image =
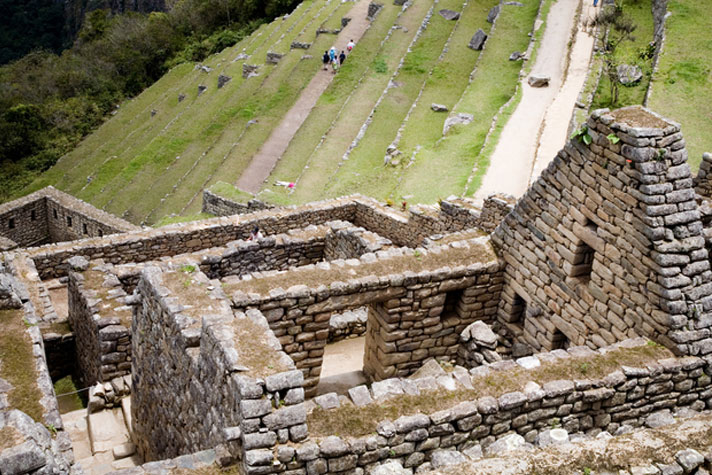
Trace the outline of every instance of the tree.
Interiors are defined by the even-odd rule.
[[[623,41],[635,41],[633,34],[637,27],[632,18],[623,11],[623,0],[614,5],[609,5],[602,8],[595,20],[595,24],[608,29],[605,46],[603,53],[603,60],[604,70],[609,80],[610,85],[611,105],[616,107],[619,97],[619,82],[618,67],[621,64],[616,56],[616,49]]]

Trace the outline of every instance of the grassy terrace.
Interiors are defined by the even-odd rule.
[[[380,83],[385,84],[401,56],[393,57],[391,51],[408,43],[399,30],[387,41],[367,72],[367,78],[357,88],[344,111],[331,119],[342,103],[329,103],[335,95],[325,94],[319,105],[321,113],[310,116],[273,174],[271,180],[293,181],[301,176],[295,192],[289,196],[282,189],[262,194],[263,199],[283,203],[299,203],[358,191],[378,198],[408,196],[410,202],[434,202],[439,197],[462,192],[495,114],[514,92],[521,64],[501,60],[515,50],[525,51],[539,2],[530,0],[522,7],[505,6],[497,21],[496,30],[479,59],[479,65],[472,81],[468,83],[469,75],[479,55],[466,46],[476,28],[489,26],[485,21],[487,11],[495,2],[469,2],[457,26],[448,24],[437,13],[395,80],[403,85],[391,90],[379,107],[363,140],[343,165],[339,168],[341,158],[371,110],[381,92],[372,86],[382,70]],[[456,112],[474,113],[476,119],[472,124],[453,132],[443,140],[441,131],[446,115],[431,112],[431,102],[458,104]],[[386,149],[422,88],[422,94],[404,129],[399,148],[403,152],[396,167],[382,165]],[[421,147],[412,165],[405,168],[417,145]],[[452,32],[447,52],[440,57],[443,44]],[[405,23],[408,10],[399,23]],[[419,20],[409,16],[412,25]],[[410,9],[418,7],[417,1]]]
[[[494,117],[498,111],[515,93],[521,67],[521,63],[506,61],[512,51],[525,51],[529,42],[529,37],[539,6],[539,1],[528,0],[524,7],[504,6],[496,22],[494,34],[489,38],[472,80],[462,96],[454,112],[474,114],[475,120],[466,126],[451,130],[446,138],[422,149],[417,155],[415,165],[406,170],[398,195],[413,195],[412,201],[432,202],[448,194],[461,194],[474,167],[483,175],[488,164],[480,152]]]
[[[276,180],[295,181],[301,176],[296,192],[288,196],[281,191],[264,194],[263,198],[279,202],[307,202],[323,196],[322,192],[329,176],[337,169],[340,158],[346,151],[386,86],[432,4],[428,2],[415,2],[396,20],[401,9],[391,4],[386,4],[374,23],[362,38],[298,132],[272,174],[270,184]],[[389,32],[394,22],[402,28]]]
[[[308,51],[294,50],[282,59],[278,67],[282,69],[265,80],[251,98],[245,98],[242,105],[244,113],[244,125],[252,118],[258,122],[248,126],[241,131],[237,141],[233,141],[234,136],[226,133],[221,143],[228,143],[232,147],[224,153],[211,153],[212,159],[201,165],[205,172],[200,172],[201,167],[197,168],[182,190],[178,190],[173,198],[179,203],[190,203],[185,212],[192,213],[198,211],[201,205],[200,192],[204,186],[210,185],[218,180],[235,182],[270,135],[297,99],[303,88],[307,86],[315,74],[327,74],[320,71],[321,63],[320,53],[333,44],[334,39],[333,35],[320,35],[314,39],[316,28],[321,22],[312,22],[307,33],[310,35],[309,43],[313,40],[312,46]],[[327,26],[334,22],[340,23],[341,16],[347,15],[354,3],[348,2],[339,6],[327,19]],[[302,54],[311,54],[313,59],[301,60]],[[160,207],[156,215],[160,216],[164,207]],[[307,41],[307,37],[300,40]]]
[[[195,70],[193,64],[185,63],[176,67],[137,97],[124,103],[115,117],[105,123],[94,133],[89,136],[71,153],[65,156],[32,186],[36,188],[54,183],[62,189],[75,195],[86,187],[86,177],[92,175],[96,178],[102,165],[106,165],[103,174],[110,171],[109,165],[114,161],[119,164],[137,148],[146,144],[157,134],[172,124],[178,115],[190,111],[197,97],[197,86],[204,78],[204,73]],[[250,37],[221,53],[219,57],[227,59],[234,56],[244,47],[251,53],[252,48],[260,44],[259,39],[263,40],[282,24],[281,19],[259,29]],[[212,67],[216,65],[215,58],[210,58],[204,63]],[[183,102],[179,102],[177,97],[180,92],[187,96]],[[153,108],[160,112],[152,119],[149,113]]]
[[[669,0],[667,9],[672,13],[666,24],[666,38],[662,54],[658,64],[658,72],[653,79],[649,107],[657,112],[682,124],[682,131],[685,136],[691,166],[696,169],[699,165],[703,152],[712,152],[712,137],[710,125],[712,121],[712,95],[709,90],[712,79],[712,58],[709,53],[712,49],[712,17],[709,13],[709,5],[691,0]]]
[[[497,397],[509,392],[521,390],[527,382],[533,381],[541,385],[551,381],[566,379],[601,379],[622,366],[643,367],[650,362],[672,357],[671,353],[665,348],[651,342],[649,345],[633,348],[620,348],[599,356],[582,358],[570,358],[551,363],[544,363],[538,368],[531,370],[520,368],[473,378],[474,389],[460,389],[452,391],[438,390],[425,392],[418,396],[406,395],[358,408],[350,405],[344,405],[334,410],[315,409],[309,414],[307,422],[311,435],[320,436],[332,435],[353,436],[365,435],[375,432],[378,423],[385,419],[395,420],[399,417],[418,413],[431,414],[438,411],[450,408],[463,401],[473,401],[480,397],[491,396]]]
[[[41,395],[36,381],[37,377],[31,339],[27,333],[27,328],[23,319],[23,310],[0,310],[0,326],[3,330],[0,336],[0,378],[5,379],[13,386],[8,395],[9,407],[18,409],[24,412],[36,421],[41,422],[44,411],[44,407],[40,403]]]
[[[396,136],[398,130],[419,93],[424,82],[437,61],[456,22],[446,20],[436,13],[430,18],[430,23],[416,43],[405,56],[402,67],[392,79],[397,86],[389,89],[373,114],[372,121],[363,138],[337,172],[330,177],[326,190],[327,196],[339,196],[358,189],[367,195],[382,197],[384,188],[388,188],[387,175],[381,173],[386,149]],[[457,11],[462,10],[463,0],[443,0],[436,6],[436,10],[446,8]]]

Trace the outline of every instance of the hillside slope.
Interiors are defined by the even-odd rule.
[[[539,0],[523,0],[520,5],[503,5],[494,26],[486,22],[487,14],[498,0],[418,0],[401,6],[386,3],[296,133],[264,187],[261,196],[273,202],[294,203],[359,191],[383,198],[413,195],[412,201],[432,201],[439,196],[461,191],[474,165],[471,150],[478,149],[499,107],[513,95],[522,63],[506,61],[512,50],[525,51],[540,4]],[[333,34],[317,34],[317,29],[336,30],[358,3],[333,0],[306,0],[293,13],[263,26],[248,38],[203,62],[204,69],[192,64],[181,64],[136,98],[123,104],[112,118],[30,186],[33,190],[50,184],[135,223],[152,224],[169,214],[192,214],[200,211],[200,191],[218,181],[235,183],[315,74],[332,74],[321,70],[321,54],[337,41]],[[474,115],[474,121],[464,129],[453,129],[443,141],[442,126],[449,114],[430,110],[433,102]],[[466,46],[478,27],[491,34],[483,51],[474,51]],[[277,180],[297,182],[296,192],[287,195],[285,188],[270,186]],[[245,79],[242,74],[244,64],[258,65],[258,76]],[[461,14],[458,20],[447,20],[437,12],[446,8]],[[384,155],[391,144],[402,153],[391,154],[390,164],[384,168]],[[269,51],[284,54],[276,65],[265,62]],[[311,43],[310,49],[290,49],[294,42]],[[220,74],[232,78],[221,88],[216,87]],[[200,95],[199,86],[208,87]]]

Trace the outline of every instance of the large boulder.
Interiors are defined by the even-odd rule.
[[[266,63],[269,64],[277,64],[281,59],[284,55],[285,54],[274,52],[267,52],[266,57]]]
[[[622,64],[617,67],[618,81],[624,85],[632,85],[638,83],[642,79],[643,73],[640,67],[634,65]]]
[[[468,45],[471,49],[476,50],[482,50],[486,41],[488,36],[482,29],[478,29],[471,39]]]
[[[431,109],[436,112],[448,112],[449,110],[447,106],[445,105],[434,103],[431,104]]]
[[[232,78],[231,77],[226,75],[220,74],[218,77],[217,88],[219,89],[226,85]]]
[[[543,87],[548,87],[550,80],[550,76],[537,75],[531,74],[528,79],[528,84],[532,87],[538,88]]]
[[[487,18],[487,22],[492,23],[490,24],[494,23],[500,12],[500,5],[498,4],[491,8],[488,14]]]
[[[498,339],[497,336],[487,324],[482,321],[477,321],[466,327],[461,334],[461,341],[468,342],[471,340],[475,342],[480,346],[492,349],[495,349],[497,344]]]
[[[373,21],[378,14],[380,12],[384,5],[376,2],[371,2],[368,7],[367,18],[369,21]]]
[[[259,75],[257,71],[259,66],[257,65],[253,65],[245,63],[243,63],[243,70],[242,75],[245,79]]]
[[[444,19],[449,20],[456,20],[460,18],[460,13],[452,10],[446,9],[442,9],[438,11],[440,12],[439,13]]]

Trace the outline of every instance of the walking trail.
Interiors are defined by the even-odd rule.
[[[591,4],[591,0],[558,0],[552,4],[546,22],[546,26],[531,75],[550,77],[549,87],[533,88],[527,82],[528,76],[522,79],[522,99],[505,126],[492,156],[481,186],[475,194],[475,199],[482,200],[492,193],[499,192],[521,197],[566,142],[569,124],[579,92],[582,88],[586,79],[594,43],[593,34],[586,31],[587,20],[595,16],[596,10]],[[580,2],[584,2],[576,30],[567,68],[566,62],[569,42],[571,38],[572,28],[577,20],[576,12]]]
[[[248,166],[243,172],[237,182],[237,187],[245,192],[258,193],[263,183],[269,176],[274,167],[286,150],[289,144],[315,105],[318,99],[331,82],[334,76],[330,67],[328,71],[319,70],[310,82],[301,93],[298,99],[253,158]],[[352,8],[349,15],[352,19],[336,38],[334,44],[339,52],[346,49],[347,42],[352,39],[357,43],[366,31],[370,22],[366,18],[369,4],[369,0],[358,0],[357,4]],[[320,62],[322,52],[316,51],[313,56]]]

